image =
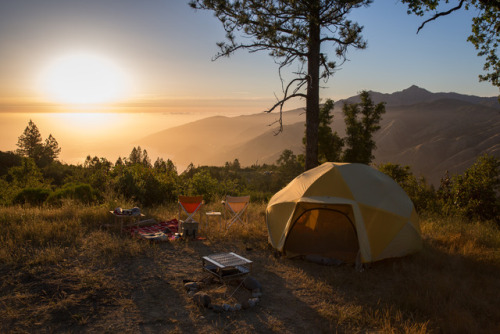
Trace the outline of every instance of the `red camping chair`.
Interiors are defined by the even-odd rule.
[[[178,196],[179,214],[179,220],[181,220],[183,213],[188,217],[184,220],[185,222],[194,221],[194,215],[199,212],[200,223],[201,221],[201,208],[204,203],[203,196]]]

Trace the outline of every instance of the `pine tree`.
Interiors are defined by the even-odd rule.
[[[18,145],[17,153],[22,156],[32,158],[36,161],[42,153],[43,149],[42,138],[37,126],[31,119],[30,120],[22,135],[18,139],[17,147]]]
[[[50,134],[43,144],[41,135],[35,123],[31,120],[30,120],[22,135],[18,139],[17,147],[18,145],[17,153],[22,156],[32,158],[39,167],[45,166],[56,160],[61,151],[61,149],[56,139]]]
[[[345,104],[343,108],[345,119],[347,137],[345,139],[347,148],[344,152],[343,161],[355,163],[353,162],[368,164],[374,159],[373,152],[376,148],[376,144],[373,138],[373,133],[380,129],[380,121],[383,113],[385,113],[385,103],[374,104],[368,92],[363,90],[360,95],[361,99],[361,103]]]
[[[193,8],[213,11],[215,16],[220,20],[226,33],[226,42],[218,43],[220,50],[215,59],[228,56],[240,49],[245,49],[251,52],[268,51],[278,65],[283,88],[283,95],[267,112],[280,109],[280,132],[282,128],[281,116],[284,104],[292,98],[303,98],[306,102],[306,145],[305,168],[310,169],[318,165],[318,141],[320,80],[326,81],[340,65],[330,60],[325,50],[330,50],[332,55],[342,64],[346,59],[348,47],[364,49],[367,43],[361,37],[362,27],[347,18],[351,11],[370,4],[371,0],[296,0],[292,1],[274,0],[259,1],[253,0],[191,0],[190,4]],[[281,75],[281,70],[293,64],[298,65],[298,70],[294,72],[294,76],[287,84]],[[236,35],[242,35],[239,41]]]

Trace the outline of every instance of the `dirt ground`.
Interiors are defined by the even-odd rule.
[[[197,241],[172,241],[154,245],[144,256],[120,259],[106,266],[101,261],[89,262],[70,261],[34,269],[30,272],[15,271],[1,273],[5,279],[1,289],[18,289],[11,299],[2,298],[5,308],[1,328],[3,332],[34,332],[157,333],[208,333],[221,332],[244,333],[302,333],[347,332],[351,324],[340,324],[337,317],[331,314],[336,300],[343,301],[342,290],[333,291],[329,283],[319,276],[329,275],[352,276],[360,275],[352,266],[324,267],[313,263],[276,257],[270,249],[256,249],[247,245],[238,250],[230,245],[218,245],[207,240]],[[186,280],[200,281],[210,275],[202,270],[201,256],[233,251],[253,261],[251,276],[258,280],[263,287],[259,304],[252,308],[220,313],[196,305],[183,287]],[[240,280],[224,284],[214,281],[200,288],[212,298],[212,303],[221,305],[241,303],[251,297],[251,292],[239,285]],[[25,303],[16,306],[12,303]],[[10,316],[8,308],[12,309]]]

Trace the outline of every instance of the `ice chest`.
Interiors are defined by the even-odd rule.
[[[191,221],[187,222],[183,221],[180,221],[180,225],[179,232],[185,237],[190,236],[194,238],[197,236],[199,223],[195,221]]]

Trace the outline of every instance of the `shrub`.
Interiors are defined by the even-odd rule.
[[[438,194],[442,203],[445,212],[448,213],[461,215],[470,220],[476,219],[483,220],[499,219],[500,213],[500,201],[498,196],[500,189],[500,159],[486,154],[479,157],[477,161],[468,169],[462,175],[458,175],[442,180]]]
[[[208,203],[214,200],[217,194],[218,181],[213,178],[207,170],[200,170],[195,173],[192,178],[189,179],[188,184],[188,195],[202,195],[206,203]]]
[[[162,204],[176,200],[177,177],[175,174],[152,169],[139,164],[128,166],[120,166],[117,170],[117,175],[114,182],[114,191],[128,199],[131,199],[140,205],[147,206]]]
[[[63,187],[55,191],[51,194],[47,200],[49,204],[57,205],[61,204],[63,199],[71,199],[79,202],[83,204],[90,204],[97,201],[97,192],[88,184],[76,184],[70,183],[63,186]]]
[[[27,204],[34,205],[38,206],[43,204],[47,199],[51,193],[49,189],[43,188],[24,188],[15,196],[13,200],[13,204]]]

